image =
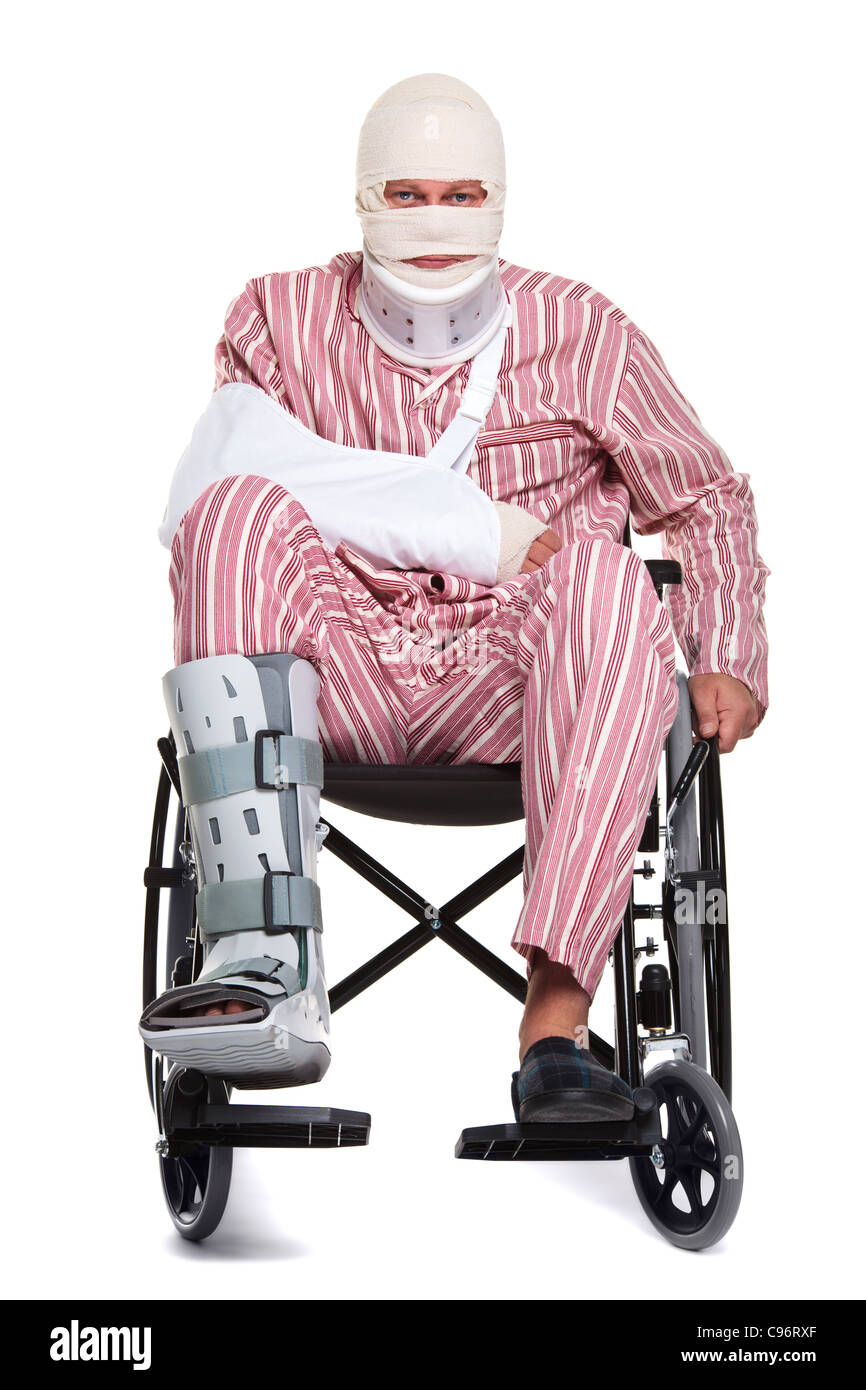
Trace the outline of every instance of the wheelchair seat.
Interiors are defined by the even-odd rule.
[[[340,807],[378,818],[412,824],[467,827],[500,824],[521,820],[524,816],[519,763],[450,765],[394,764],[343,764],[325,762],[323,796]],[[660,600],[665,585],[681,583],[680,564],[675,560],[649,559],[644,561]]]
[[[323,797],[341,807],[379,818],[413,824],[469,827],[498,824],[521,820],[524,815],[521,790],[520,763],[488,764],[342,764],[325,762]]]

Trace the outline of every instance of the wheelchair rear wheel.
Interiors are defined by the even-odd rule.
[[[163,990],[193,980],[200,964],[195,919],[195,884],[188,872],[181,847],[186,839],[186,819],[179,797],[174,823],[174,840],[170,843],[171,863],[168,910],[164,924],[160,925],[159,876],[163,874],[163,854],[170,817],[172,783],[164,766],[158,784],[148,868],[158,878],[148,886],[145,922],[143,1001],[145,1006]],[[172,1221],[182,1238],[197,1242],[211,1235],[220,1222],[228,1200],[232,1170],[232,1148],[190,1143],[181,1152],[159,1155],[162,1188]],[[226,1104],[231,1090],[225,1082],[174,1066],[165,1078],[162,1060],[145,1045],[148,1086],[161,1134],[169,1132],[173,1107],[181,1086],[188,1096],[198,1092],[205,1103]]]
[[[710,1072],[730,1101],[732,1090],[731,999],[725,849],[718,745],[714,739],[696,785],[678,811],[672,826],[672,846],[675,851],[678,892],[665,893],[665,937],[668,944],[676,1029],[689,1036],[693,1062]],[[686,677],[678,672],[680,703],[676,719],[669,733],[666,765],[668,798],[692,750],[691,709]],[[678,922],[675,907],[678,894],[692,895],[696,907]]]
[[[742,1195],[743,1157],[738,1129],[728,1100],[716,1081],[703,1069],[690,1062],[675,1060],[661,1063],[649,1072],[644,1084],[656,1093],[664,1136],[652,1158],[642,1156],[629,1159],[632,1178],[639,1200],[652,1224],[673,1244],[688,1251],[704,1249],[722,1239],[735,1219]]]

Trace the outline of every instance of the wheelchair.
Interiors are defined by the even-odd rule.
[[[616,1123],[504,1123],[464,1129],[456,1144],[456,1158],[483,1161],[547,1161],[628,1160],[638,1200],[655,1229],[678,1248],[700,1250],[722,1239],[737,1215],[743,1184],[743,1151],[731,1106],[732,1072],[731,1011],[725,848],[717,740],[693,740],[687,678],[678,672],[679,703],[642,833],[632,894],[609,959],[614,978],[613,1040],[590,1033],[589,1050],[635,1090],[634,1118]],[[145,1045],[147,1081],[158,1130],[157,1149],[163,1191],[173,1225],[186,1240],[200,1241],[215,1231],[227,1205],[234,1147],[350,1148],[368,1144],[371,1122],[367,1113],[322,1107],[231,1104],[228,1083],[164,1061]],[[523,1004],[527,980],[464,929],[461,919],[522,872],[524,848],[518,848],[439,907],[433,904],[321,816],[324,847],[408,914],[412,926],[328,991],[333,1013],[429,943],[439,940]],[[377,765],[325,763],[324,801],[368,815],[417,825],[478,826],[522,820],[520,765]],[[161,760],[145,885],[143,1000],[145,1007],[166,988],[195,981],[203,962],[195,909],[196,877],[171,736],[157,740]],[[682,582],[679,564],[667,559],[645,561],[661,601],[665,585]],[[173,837],[166,845],[174,800]],[[650,890],[657,901],[636,900]]]

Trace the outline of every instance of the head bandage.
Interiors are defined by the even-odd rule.
[[[406,79],[387,90],[368,112],[359,139],[356,176],[356,208],[364,234],[364,272],[361,301],[361,318],[381,346],[396,347],[405,360],[463,361],[493,335],[505,306],[496,270],[492,272],[502,226],[506,184],[503,140],[499,124],[482,98],[466,84],[443,74],[427,74]],[[410,208],[388,207],[384,187],[391,180],[479,181],[487,194],[481,207],[438,205]],[[405,264],[409,259],[428,256],[462,256],[471,258],[441,269],[425,269]],[[404,319],[415,317],[414,345],[405,343],[405,332],[394,337],[395,311]],[[472,295],[471,322],[460,308],[464,289]],[[446,332],[454,326],[455,312],[460,320],[460,334]],[[371,287],[388,290],[391,305]],[[478,291],[482,271],[486,289],[479,302]]]
[[[438,287],[469,277],[495,254],[501,232],[506,188],[504,150],[500,126],[482,98],[466,84],[443,74],[427,74],[406,79],[387,90],[370,109],[360,133],[356,173],[356,207],[364,233],[365,247],[387,269],[412,283]],[[476,208],[445,206],[389,209],[384,193],[386,182],[403,179],[425,179],[442,181],[479,180],[487,193],[483,204]],[[427,255],[461,255],[475,259],[441,271],[421,270],[403,264],[406,260]]]

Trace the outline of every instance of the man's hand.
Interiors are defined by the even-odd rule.
[[[709,738],[719,733],[719,752],[724,753],[730,752],[741,738],[748,738],[753,734],[758,724],[759,714],[757,701],[749,689],[738,679],[725,674],[709,673],[692,676],[687,680],[693,709],[693,728],[700,737]]]
[[[562,542],[559,536],[549,527],[533,540],[521,567],[520,573],[527,573],[539,569],[557,552],[562,548]]]

